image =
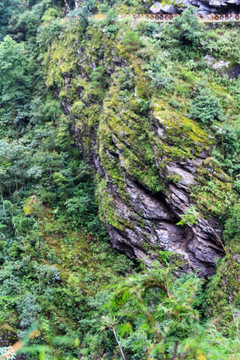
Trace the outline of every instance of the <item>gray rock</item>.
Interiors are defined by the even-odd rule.
[[[174,6],[170,5],[166,5],[159,3],[161,2],[156,2],[151,6],[150,11],[153,13],[158,13],[162,12],[170,14],[174,14],[176,12]]]
[[[157,1],[158,2],[156,2],[150,7],[150,11],[153,13],[159,13],[161,10],[162,5],[161,3]]]
[[[221,60],[216,62],[212,65],[212,67],[213,69],[217,71],[221,70],[223,68],[228,68],[230,63],[230,61],[227,61]]]
[[[172,14],[176,13],[176,12],[175,8],[171,5],[162,5],[161,7],[161,11],[165,13]]]
[[[240,73],[240,65],[235,63],[231,65],[230,61],[223,60],[219,60],[217,61],[210,55],[206,55],[204,58],[204,59],[207,63],[209,67],[213,67],[211,68],[216,71],[219,75],[230,78],[231,79],[237,79]]]
[[[199,219],[198,224],[187,224],[181,228],[178,224],[181,218],[188,210],[192,203],[190,197],[190,187],[197,182],[198,168],[203,166],[204,160],[210,155],[206,147],[198,148],[197,155],[177,160],[166,158],[161,153],[161,145],[170,146],[167,139],[168,125],[164,119],[164,115],[159,115],[158,111],[165,107],[153,100],[152,105],[154,110],[150,113],[147,124],[148,132],[143,128],[139,133],[146,136],[150,133],[154,140],[148,142],[154,156],[153,162],[163,187],[161,191],[154,193],[136,172],[131,170],[130,162],[137,158],[144,166],[148,167],[141,152],[145,149],[138,145],[136,139],[131,136],[132,129],[137,130],[131,125],[135,118],[128,115],[126,103],[110,103],[105,99],[102,107],[104,111],[99,110],[99,120],[93,128],[71,116],[71,129],[76,144],[84,157],[98,175],[98,180],[104,182],[104,189],[99,188],[99,201],[102,219],[104,219],[113,247],[133,259],[138,258],[143,259],[147,264],[152,261],[159,250],[167,250],[173,253],[182,260],[181,268],[185,271],[197,270],[200,275],[206,277],[215,273],[215,260],[223,255],[223,250],[216,237],[216,231],[221,236],[220,225],[216,220],[211,222],[211,227],[204,219]],[[118,77],[120,66],[126,67],[125,61],[113,56],[111,64],[106,65],[111,76],[109,80],[109,87],[115,91],[115,73]],[[106,158],[108,164],[118,171],[117,176],[118,181],[114,180],[106,163]],[[110,122],[112,116],[116,116],[120,125],[113,129]],[[109,131],[99,139],[100,125],[105,125]],[[67,114],[71,115],[71,105],[66,101],[62,104]],[[65,83],[66,88],[71,85],[71,81],[66,78]],[[212,64],[216,61],[209,57],[204,59]],[[111,113],[111,117],[105,116],[108,109]],[[145,172],[141,167],[138,172]],[[81,74],[83,78],[89,74]],[[134,156],[128,156],[128,152]]]
[[[206,5],[207,4],[203,3],[205,4],[198,2],[199,10],[198,9],[198,14],[207,15],[212,13],[216,13],[217,11],[216,9]]]
[[[171,14],[178,13],[183,10],[182,6],[187,7],[191,5],[198,7],[198,13],[204,15],[221,12],[222,11],[227,12],[231,10],[231,12],[240,13],[240,8],[238,9],[233,10],[232,5],[236,6],[240,6],[240,0],[182,0],[184,1],[179,0],[174,3],[174,7],[173,5],[165,5],[157,1],[150,7],[150,11],[153,13],[162,13],[162,12]]]
[[[204,58],[204,59],[207,63],[209,67],[210,66],[214,63],[214,57],[210,55],[206,55]]]
[[[224,4],[225,7],[225,3],[223,1],[219,0],[209,0],[209,4],[210,6],[219,8],[220,7]]]

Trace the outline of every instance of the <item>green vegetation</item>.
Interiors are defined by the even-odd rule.
[[[225,337],[212,323],[201,324],[201,314],[199,309],[203,300],[200,295],[202,282],[194,275],[182,275],[179,279],[173,275],[174,267],[170,266],[161,268],[159,263],[155,263],[150,270],[131,277],[119,284],[111,296],[108,305],[108,315],[102,318],[106,329],[117,331],[119,341],[128,356],[133,359],[195,359],[216,359],[237,358],[239,350],[239,336],[234,332],[239,320],[239,313],[236,309],[236,317],[232,324],[234,336]],[[229,306],[228,311],[232,311]]]
[[[213,95],[209,89],[205,88],[201,89],[200,87],[197,94],[194,98],[191,104],[190,109],[190,117],[194,119],[199,120],[203,123],[207,125],[210,124],[216,119],[216,120],[221,119],[221,116],[220,105],[217,97]]]
[[[76,9],[74,1],[41,0],[19,1],[0,1],[0,241],[0,320],[1,336],[7,344],[0,349],[0,355],[19,339],[24,339],[24,347],[20,346],[27,359],[134,360],[193,360],[238,359],[240,350],[239,327],[239,292],[233,268],[239,273],[240,207],[239,202],[240,114],[240,80],[231,76],[232,66],[240,64],[240,29],[221,26],[212,30],[198,23],[192,7],[170,24],[158,25],[144,20],[133,24],[129,19],[117,21],[117,13],[144,13],[143,2],[135,0],[113,1],[81,1]],[[207,283],[193,274],[180,274],[176,263],[168,252],[157,253],[159,261],[143,269],[111,248],[103,223],[109,224],[120,231],[137,226],[144,234],[144,222],[142,217],[125,219],[118,210],[119,204],[131,206],[126,184],[127,177],[131,177],[153,194],[166,191],[169,184],[178,184],[183,177],[176,173],[167,174],[166,167],[173,162],[201,157],[202,152],[209,154],[197,169],[196,182],[190,187],[191,199],[199,214],[218,217],[224,228],[223,234],[228,256],[219,261],[217,272]],[[229,73],[219,72],[206,62],[206,54],[229,62]],[[86,162],[99,161],[107,178],[93,172]],[[196,216],[190,212],[178,224],[196,223]],[[107,14],[103,20],[92,20],[89,16],[99,12]],[[121,202],[116,202],[109,185],[115,190]]]

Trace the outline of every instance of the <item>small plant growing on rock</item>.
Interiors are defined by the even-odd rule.
[[[197,224],[199,218],[199,214],[196,211],[194,207],[195,206],[192,206],[188,208],[186,214],[182,215],[181,217],[182,217],[180,221],[176,224],[182,226],[187,225],[185,224],[192,225]]]

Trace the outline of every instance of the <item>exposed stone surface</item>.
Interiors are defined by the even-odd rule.
[[[169,5],[165,5],[163,1],[163,3],[156,2],[151,6],[150,11],[154,13],[168,13],[172,14],[181,11],[185,7],[192,5],[198,7],[198,13],[203,15],[213,13],[240,13],[240,0],[185,0],[181,1],[172,2],[174,6]]]
[[[104,195],[100,194],[101,201],[100,205],[109,200],[108,206],[102,206],[102,211],[113,246],[118,250],[125,253],[131,258],[141,258],[148,262],[154,259],[154,251],[165,250],[181,255],[182,261],[180,266],[184,271],[193,270],[198,270],[199,275],[204,276],[212,275],[215,271],[215,263],[217,258],[223,255],[222,247],[218,242],[214,233],[204,220],[200,219],[197,225],[188,225],[181,227],[177,224],[180,220],[182,214],[186,214],[191,205],[190,196],[190,186],[196,183],[196,176],[198,168],[202,167],[204,159],[208,156],[208,151],[204,150],[197,157],[183,161],[169,161],[166,157],[165,161],[166,167],[164,171],[160,170],[161,177],[165,179],[165,191],[154,192],[128,169],[128,160],[123,152],[125,148],[121,145],[124,143],[128,149],[135,145],[131,142],[131,138],[125,139],[124,122],[118,130],[118,138],[113,128],[110,133],[106,132],[105,137],[110,136],[114,145],[111,150],[105,142],[105,138],[98,139],[91,148],[92,154],[87,153],[86,157],[105,181]],[[160,141],[166,141],[166,127],[163,120],[159,121],[158,114],[153,112],[150,123],[157,136],[156,142]],[[121,166],[121,180],[123,189],[119,192],[119,185],[112,181],[110,174],[103,163],[105,155],[116,167]],[[84,152],[81,135],[75,127],[74,128],[76,142]],[[177,183],[168,182],[166,178],[177,175]],[[215,221],[212,227],[221,235],[219,224]],[[156,156],[155,161],[157,167],[161,169],[161,159]],[[119,108],[118,119],[123,116],[121,107]],[[110,206],[114,213],[109,217]],[[140,150],[137,158],[141,158]],[[110,121],[106,118],[106,122]]]
[[[219,75],[227,77],[231,79],[237,79],[240,73],[240,65],[238,64],[231,64],[230,61],[220,60],[218,60],[214,59],[214,57],[210,55],[206,55],[204,58],[208,65],[210,67],[218,73]]]
[[[219,71],[217,70],[221,70],[223,68],[228,68],[230,63],[230,61],[218,60],[220,61],[215,62],[212,66],[213,69]]]
[[[132,221],[133,224],[137,224],[140,216],[142,221],[142,226],[135,225],[132,229],[127,227],[123,230],[115,229],[108,227],[109,232],[114,247],[121,251],[126,253],[129,257],[146,258],[146,243],[148,248],[166,250],[182,255],[185,260],[192,269],[199,270],[200,275],[205,276],[213,274],[215,270],[215,263],[216,259],[223,254],[221,246],[217,241],[211,229],[204,222],[200,220],[198,225],[181,227],[176,225],[180,218],[180,214],[189,207],[190,203],[187,193],[183,190],[173,185],[169,186],[172,193],[171,199],[168,199],[161,193],[153,195],[144,188],[129,178],[127,190],[130,196],[130,206],[122,202],[122,200],[115,198],[120,216],[128,221]],[[184,261],[183,267],[187,265]]]
[[[169,5],[165,4],[167,5],[162,4],[159,2],[155,2],[153,6],[151,6],[150,11],[153,13],[158,13],[162,12],[164,13],[173,14],[175,13],[175,9],[173,5]]]
[[[212,139],[198,124],[179,111],[175,110],[155,92],[150,94],[149,77],[145,76],[139,64],[140,58],[129,58],[120,45],[113,47],[106,42],[101,43],[102,64],[104,64],[104,78],[93,88],[90,77],[97,67],[96,52],[91,42],[88,52],[77,45],[76,55],[70,54],[74,60],[71,71],[62,73],[64,88],[62,101],[65,111],[71,119],[72,133],[77,146],[96,174],[96,190],[101,218],[104,222],[114,247],[132,258],[144,258],[147,263],[155,258],[158,250],[168,250],[181,258],[179,265],[184,271],[198,270],[201,276],[209,276],[215,272],[215,260],[223,255],[223,250],[217,239],[215,231],[221,236],[221,227],[215,218],[202,213],[197,224],[188,224],[182,227],[177,224],[195,201],[192,195],[192,187],[201,188],[209,179],[218,186],[225,186],[230,180],[211,165],[211,149]],[[61,53],[57,52],[52,55],[54,64],[62,64]],[[152,99],[149,108],[143,114],[142,105],[148,96]],[[215,193],[207,200],[211,207],[216,197]],[[71,104],[72,93],[75,97],[75,104]],[[54,71],[59,71],[59,66],[55,66]],[[76,75],[79,83],[76,88]],[[206,208],[200,208],[200,214]]]

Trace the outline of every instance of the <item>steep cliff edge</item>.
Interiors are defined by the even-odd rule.
[[[232,181],[210,154],[216,140],[198,122],[191,119],[185,112],[189,105],[199,79],[194,72],[186,71],[186,64],[180,65],[170,59],[169,52],[163,49],[162,42],[152,35],[160,31],[153,25],[137,25],[139,29],[131,29],[131,24],[127,21],[118,24],[112,16],[103,21],[92,23],[83,31],[84,24],[68,24],[63,38],[55,40],[48,55],[48,85],[54,88],[62,102],[63,106],[71,121],[72,132],[75,142],[86,159],[91,165],[96,175],[96,190],[100,211],[100,215],[106,226],[114,247],[133,258],[155,259],[158,250],[167,250],[180,255],[179,266],[186,270],[198,270],[200,275],[205,276],[214,274],[216,259],[223,255],[223,250],[212,229],[221,235],[221,226],[217,218],[224,216],[232,201]],[[187,213],[193,203],[203,216],[207,217],[207,222],[199,218],[197,224],[188,223],[183,227],[177,225],[183,215]],[[176,104],[178,100],[182,101],[182,105]]]

